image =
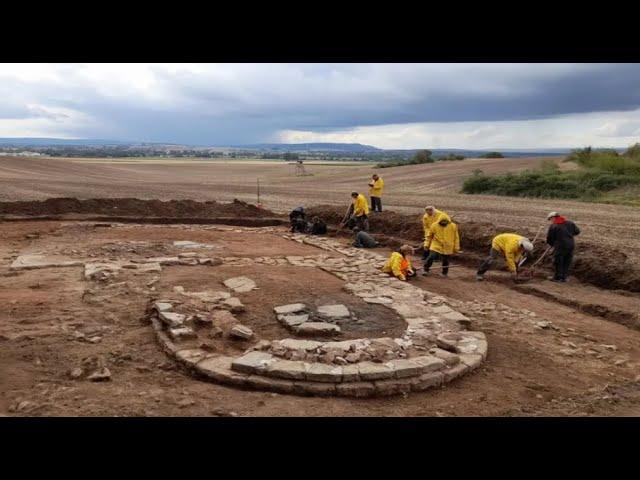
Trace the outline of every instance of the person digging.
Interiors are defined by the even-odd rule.
[[[407,245],[403,245],[399,250],[392,253],[382,269],[382,273],[388,273],[403,281],[409,280],[407,278],[415,277],[416,273],[412,266],[410,257],[413,253],[413,248]]]
[[[481,264],[477,272],[476,279],[480,281],[484,280],[484,275],[499,256],[503,255],[508,269],[511,273],[511,277],[514,282],[519,282],[518,271],[519,267],[533,250],[533,244],[526,238],[520,235],[513,233],[505,233],[497,235],[493,238],[489,255]]]
[[[550,222],[546,241],[548,245],[554,249],[554,275],[547,279],[556,282],[566,283],[570,266],[573,258],[573,254],[575,246],[574,236],[580,235],[580,229],[571,221],[560,215],[556,212],[550,212],[546,219]]]
[[[424,269],[422,275],[427,276],[434,261],[442,260],[442,276],[447,277],[449,269],[449,260],[450,256],[460,251],[460,240],[457,225],[449,220],[448,217],[442,217],[437,223],[433,223],[429,228],[424,244],[424,250],[428,255],[424,264]]]
[[[369,231],[369,225],[368,219],[369,211],[368,203],[365,197],[357,192],[351,192],[352,202],[343,222],[340,224],[340,228],[348,227],[348,228],[352,229],[356,227],[363,231]]]

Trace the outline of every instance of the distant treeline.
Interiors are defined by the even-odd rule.
[[[386,168],[429,163],[433,163],[437,161],[457,161],[466,159],[463,155],[460,155],[451,153],[444,156],[434,157],[432,151],[424,149],[417,152],[411,158],[398,161],[389,161],[385,163],[381,163],[376,166],[379,168]]]
[[[208,158],[216,158],[224,156],[224,152],[211,151],[188,149],[174,150],[147,148],[138,148],[115,146],[101,146],[97,147],[77,146],[65,146],[53,147],[31,147],[25,148],[5,147],[1,147],[0,151],[9,154],[22,152],[26,150],[46,156],[56,157],[107,158],[138,157],[185,157]]]

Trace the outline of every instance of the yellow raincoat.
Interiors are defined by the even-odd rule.
[[[520,235],[512,233],[502,233],[493,238],[492,243],[492,248],[504,254],[506,263],[509,271],[516,272],[516,265],[521,259],[523,254],[520,250],[519,241],[524,238]]]
[[[377,197],[382,197],[383,188],[384,186],[384,182],[382,178],[378,178],[378,179],[372,182],[373,186],[371,186],[369,192],[370,196]]]
[[[425,248],[444,255],[451,255],[457,253],[460,249],[460,241],[458,229],[456,223],[450,222],[445,228],[436,222],[431,225],[427,234],[425,242]]]
[[[424,215],[422,220],[423,222],[424,235],[425,239],[424,245],[425,249],[428,248],[428,242],[426,241],[431,225],[438,222],[443,218],[445,218],[451,222],[449,215],[445,212],[435,209],[434,214],[430,216],[426,212]]]
[[[383,267],[381,272],[387,273],[391,273],[395,276],[401,280],[405,281],[409,270],[413,270],[411,262],[400,253],[398,252],[393,252]]]
[[[359,194],[357,198],[355,198],[353,203],[354,205],[354,215],[357,217],[364,215],[369,215],[369,206],[367,201],[363,194]]]

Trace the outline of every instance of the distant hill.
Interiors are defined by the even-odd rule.
[[[368,153],[380,152],[384,150],[372,146],[355,143],[305,143],[293,144],[265,143],[263,144],[238,145],[231,147],[236,148],[256,150],[264,150],[282,152],[339,152]]]

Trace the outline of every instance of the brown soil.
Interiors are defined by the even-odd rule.
[[[0,214],[41,216],[45,215],[74,214],[100,214],[114,216],[167,217],[220,217],[229,216],[246,218],[275,216],[274,213],[235,199],[232,203],[219,203],[215,201],[200,202],[191,200],[171,200],[167,201],[153,200],[143,200],[135,198],[105,198],[82,200],[75,198],[52,198],[42,201],[30,201],[0,202]]]
[[[558,329],[535,329],[529,321],[496,313],[472,316],[472,328],[488,333],[489,355],[482,368],[440,389],[404,397],[354,399],[301,397],[240,390],[202,381],[179,369],[160,351],[150,327],[144,321],[149,298],[141,293],[147,279],[125,271],[114,283],[125,282],[110,288],[98,288],[83,280],[79,267],[10,273],[6,267],[18,252],[43,250],[61,253],[74,248],[81,255],[99,251],[100,246],[146,239],[152,243],[186,239],[216,243],[224,254],[243,255],[316,254],[325,252],[271,235],[167,227],[100,228],[59,222],[19,222],[0,224],[0,255],[4,261],[0,273],[0,344],[0,414],[36,416],[80,416],[145,415],[175,416],[226,415],[233,411],[242,416],[343,416],[603,415],[640,415],[640,383],[634,382],[640,363],[640,333],[591,313],[511,288],[503,271],[490,271],[485,283],[474,282],[472,268],[452,269],[448,280],[437,276],[415,278],[415,285],[459,301],[493,301],[537,314],[536,320],[551,321]],[[342,298],[341,282],[320,271],[305,281],[300,273],[289,275],[267,267],[248,270],[237,267],[231,271],[257,278],[262,289],[239,296],[250,308],[244,318],[262,334],[277,334],[278,328],[250,314],[252,308],[269,310],[270,304],[294,300],[290,287],[300,285],[308,302],[325,302],[324,291],[345,300],[363,316],[372,315],[357,300]],[[187,290],[219,287],[215,266],[206,275],[200,267],[167,267],[159,277],[162,290],[179,281]],[[113,375],[110,382],[97,383],[69,378],[68,372],[88,357],[102,356]],[[571,287],[570,294],[576,301],[604,304],[611,294],[576,283],[554,287]],[[615,295],[615,302],[628,301],[621,309],[634,308],[635,296]],[[567,341],[576,345],[581,353],[571,357],[563,354]],[[111,252],[115,259],[136,253],[125,248]],[[88,343],[79,333],[102,336],[98,343]],[[272,275],[284,288],[261,284]],[[154,246],[146,246],[139,255],[152,255]],[[593,357],[584,353],[591,348],[603,353]],[[86,288],[96,289],[96,295],[86,295]],[[161,254],[175,252],[170,245]],[[387,317],[385,325],[394,325],[394,320]]]
[[[627,254],[621,250],[590,241],[583,241],[577,236],[577,245],[572,274],[582,281],[602,288],[635,292],[640,292],[640,271],[637,265],[629,261]],[[453,221],[459,221],[462,253],[456,256],[456,262],[476,266],[489,252],[492,238],[498,233],[515,231],[533,240],[538,232],[524,228],[515,230],[488,222],[477,222],[467,219],[459,220],[454,216]],[[370,215],[370,231],[385,245],[395,248],[405,241],[414,246],[421,246],[424,236],[421,220],[414,215],[405,215],[390,211]],[[318,215],[335,226],[341,221],[345,213],[343,209],[330,205],[320,205],[309,209],[309,215]],[[535,246],[534,259],[543,254],[547,246],[545,242],[546,229],[541,229]],[[536,267],[540,271],[546,271],[548,275],[553,272],[552,255],[548,253]]]

